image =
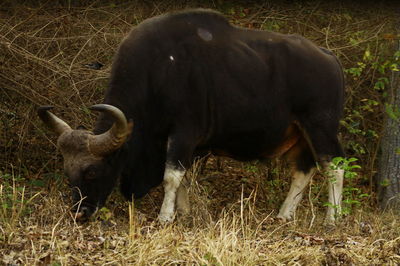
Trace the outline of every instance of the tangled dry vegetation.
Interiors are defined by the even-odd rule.
[[[382,214],[374,211],[373,181],[385,99],[385,78],[388,72],[380,71],[374,61],[383,69],[390,58],[390,48],[395,38],[392,27],[395,16],[393,7],[388,4],[365,5],[315,2],[304,4],[260,4],[242,1],[204,1],[199,4],[194,2],[150,1],[105,1],[92,3],[83,1],[81,6],[71,6],[72,1],[58,1],[39,4],[27,2],[3,1],[0,7],[0,262],[10,265],[27,264],[59,265],[92,264],[200,264],[204,265],[319,264],[331,265],[348,264],[383,264],[394,265],[400,263],[400,232],[398,218],[390,214]],[[130,28],[148,17],[186,7],[204,7],[217,9],[226,14],[233,23],[246,27],[301,34],[338,55],[347,73],[346,111],[341,132],[347,155],[358,157],[362,170],[356,178],[347,182],[350,215],[343,218],[336,228],[324,228],[321,221],[324,190],[322,179],[316,178],[293,223],[279,224],[272,219],[288,187],[287,172],[283,163],[274,161],[268,164],[236,162],[224,159],[219,163],[212,157],[201,174],[195,166],[190,175],[192,182],[191,191],[192,217],[182,217],[173,225],[161,226],[154,220],[160,207],[162,193],[158,188],[133,206],[123,201],[117,192],[112,195],[106,207],[88,224],[76,224],[70,212],[69,200],[61,171],[60,157],[56,152],[53,135],[45,130],[36,117],[35,108],[39,105],[53,105],[59,115],[76,126],[82,124],[91,129],[94,117],[86,107],[99,102],[106,87],[113,56],[120,41],[129,32]],[[105,67],[95,70],[89,64],[100,61]]]
[[[2,231],[0,249],[3,255],[2,262],[9,265],[31,264],[72,265],[90,264],[113,265],[179,265],[183,264],[210,265],[355,265],[363,264],[374,265],[397,265],[400,261],[400,253],[399,223],[396,217],[389,215],[384,216],[370,211],[358,211],[342,220],[335,229],[322,227],[321,212],[306,202],[299,211],[295,222],[284,224],[278,224],[272,218],[274,214],[263,205],[265,202],[257,185],[249,185],[251,189],[245,187],[244,182],[218,183],[223,189],[238,190],[228,197],[208,197],[217,193],[213,190],[217,184],[210,184],[200,175],[192,170],[190,176],[192,183],[190,191],[192,206],[191,217],[181,218],[174,224],[163,226],[155,221],[161,198],[157,190],[135,205],[124,203],[114,194],[107,209],[103,209],[89,224],[83,225],[75,223],[64,195],[55,188],[34,195],[20,191],[14,191],[15,198],[20,200],[23,195],[28,199],[27,203],[16,203],[11,212],[1,212]],[[214,169],[216,163],[210,163],[206,170],[210,173],[224,175]],[[228,200],[227,204],[223,206],[214,200]],[[318,215],[316,220],[311,224],[314,212]],[[4,201],[4,193],[0,197]]]

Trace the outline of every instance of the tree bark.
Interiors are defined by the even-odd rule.
[[[385,121],[381,145],[382,152],[379,163],[379,167],[380,171],[378,175],[378,202],[380,209],[385,210],[390,209],[400,213],[400,117],[399,113],[400,107],[400,71],[392,71],[389,105],[391,106],[394,111],[394,115],[387,116]],[[396,49],[400,52],[400,41],[398,41]],[[400,34],[400,22],[397,25],[397,30]]]

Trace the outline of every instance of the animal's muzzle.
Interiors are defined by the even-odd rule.
[[[80,206],[77,208],[73,208],[72,211],[73,217],[78,221],[83,222],[88,221],[91,216],[95,214],[98,209],[98,207],[97,206],[83,205],[85,206]]]

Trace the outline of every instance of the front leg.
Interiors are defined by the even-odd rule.
[[[184,182],[182,182],[186,171],[191,165],[192,160],[197,138],[191,137],[190,131],[186,129],[181,129],[168,138],[167,153],[167,161],[165,169],[163,182],[164,188],[164,198],[159,217],[160,222],[171,222],[174,220],[175,210],[175,203],[177,203],[179,212],[188,208],[188,203],[187,194]]]
[[[164,187],[164,199],[161,208],[159,216],[159,220],[164,223],[171,222],[174,220],[175,208],[175,204],[177,193],[177,191],[181,184],[181,182],[185,174],[184,170],[170,164],[167,164],[165,169],[163,185]]]

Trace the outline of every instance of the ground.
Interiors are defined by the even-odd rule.
[[[28,203],[19,205],[15,203],[14,216],[2,217],[8,219],[2,226],[0,247],[3,263],[10,265],[41,263],[55,265],[98,264],[127,265],[158,264],[247,265],[298,265],[342,265],[358,264],[380,265],[385,264],[392,265],[400,263],[400,231],[398,217],[388,214],[383,215],[370,209],[355,209],[352,214],[342,218],[335,227],[323,225],[324,209],[313,193],[309,193],[296,214],[296,220],[284,224],[275,220],[277,202],[280,202],[283,194],[270,188],[261,188],[261,175],[263,180],[270,180],[265,176],[243,169],[256,169],[230,160],[224,160],[220,163],[225,166],[223,170],[217,170],[216,158],[212,158],[207,164],[203,174],[189,172],[189,178],[193,178],[190,193],[192,209],[189,217],[178,217],[174,223],[167,225],[160,225],[155,218],[160,207],[162,194],[160,189],[156,189],[143,199],[133,204],[124,202],[116,191],[107,204],[90,222],[83,224],[76,223],[71,212],[65,186],[40,192],[34,195],[25,190],[26,199],[34,198]],[[23,191],[15,192],[17,198],[22,196]],[[258,166],[257,169],[264,170],[268,166]],[[286,180],[273,180],[277,182],[286,182]],[[19,206],[27,207],[20,211]]]

